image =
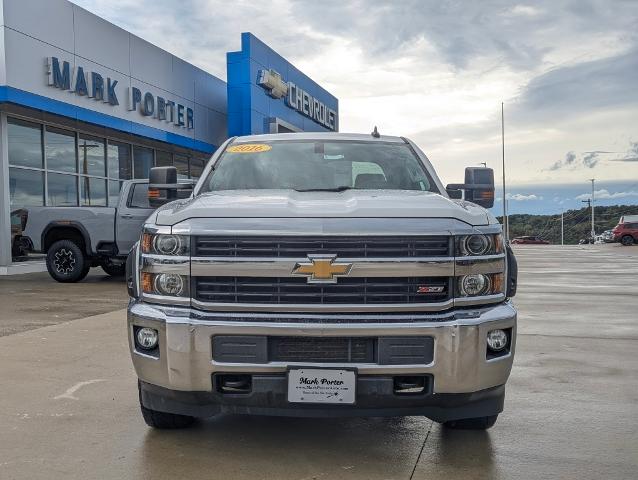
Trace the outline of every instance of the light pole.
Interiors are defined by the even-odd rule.
[[[564,243],[564,211],[562,211],[561,214],[561,244],[563,247]]]
[[[595,216],[594,209],[595,211],[594,202],[595,198],[593,197],[595,196],[594,191],[594,187],[595,179],[591,178],[593,179],[590,179],[592,186],[591,207],[591,234],[592,242],[595,241]]]
[[[504,132],[504,104],[502,101],[502,109],[501,113],[502,127],[502,170],[503,208],[503,223],[505,238],[505,243],[507,244],[509,240],[509,224],[507,216],[506,188],[505,173],[505,155]]]

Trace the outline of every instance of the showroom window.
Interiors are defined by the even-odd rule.
[[[199,158],[190,158],[190,177],[196,179],[200,177],[203,171],[204,167],[206,163],[206,160]]]
[[[180,177],[199,178],[208,157],[193,157],[150,148],[29,121],[8,117],[8,136],[10,201],[12,208],[35,206],[117,206],[123,181],[133,178],[148,178],[151,166],[176,166]]]
[[[78,146],[80,166],[80,174],[105,177],[106,175],[105,148],[105,139],[86,135],[84,134],[79,134],[78,142]]]
[[[132,167],[131,146],[128,144],[109,140],[107,147],[108,177],[115,179],[126,180],[132,178]]]
[[[47,126],[45,130],[45,165],[48,170],[72,173],[77,173],[76,141],[74,132]]]
[[[149,177],[150,168],[153,166],[153,149],[139,146],[133,146],[133,166],[134,178],[139,179],[145,179]]]
[[[43,164],[42,137],[42,125],[17,119],[9,118],[7,127],[9,170],[9,191],[11,207],[34,206],[40,206],[44,204],[44,177],[42,168]]]
[[[16,166],[29,167],[41,169],[43,166],[42,143],[42,129],[41,125],[35,123],[9,118],[8,121],[8,148],[9,164]]]
[[[156,150],[155,155],[155,166],[171,166],[173,165],[173,161],[172,154],[169,152],[158,150]]]
[[[51,172],[47,172],[47,206],[77,206],[77,176]]]
[[[34,206],[42,206],[44,197],[44,179],[42,171],[10,167],[9,171],[10,177],[9,181],[10,201],[11,207]]]
[[[178,178],[189,178],[189,158],[183,155],[175,154],[174,157],[174,166],[177,168]]]

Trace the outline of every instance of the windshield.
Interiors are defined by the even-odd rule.
[[[204,182],[201,192],[248,189],[293,189],[299,191],[341,191],[349,189],[416,190],[438,192],[436,186],[411,148],[406,144],[354,141],[282,141],[234,144],[227,148],[217,163],[217,167]]]

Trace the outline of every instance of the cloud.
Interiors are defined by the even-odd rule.
[[[595,167],[599,161],[599,153],[597,152],[587,152],[583,158],[583,165],[588,168],[590,168],[590,169]]]
[[[595,200],[604,199],[617,199],[629,197],[638,197],[638,191],[630,190],[632,191],[624,191],[611,193],[606,189],[594,190],[594,196]],[[585,193],[575,197],[576,200],[586,200],[591,199],[591,193]]]
[[[630,142],[630,146],[626,153],[623,157],[614,160],[614,161],[627,162],[638,162],[638,142]]]
[[[520,193],[513,194],[507,193],[506,196],[507,200],[518,201],[526,201],[543,200],[543,196],[538,196],[534,194],[518,194]]]
[[[551,171],[555,171],[573,165],[576,159],[576,154],[572,151],[568,151],[563,160],[558,160],[547,169]]]
[[[558,0],[467,2],[431,0],[378,1],[344,0],[273,0],[269,2],[206,0],[72,0],[79,5],[225,80],[226,74],[225,52],[239,49],[241,31],[252,32],[339,98],[341,131],[369,132],[376,123],[382,133],[409,136],[430,155],[442,177],[457,179],[465,165],[482,161],[495,165],[500,155],[500,103],[505,102],[508,178],[519,182],[573,180],[569,177],[580,169],[599,168],[607,156],[592,157],[583,165],[586,150],[613,148],[615,142],[636,133],[632,123],[638,104],[638,30],[634,27],[638,12],[637,2],[619,1],[610,9],[608,0]],[[638,167],[638,154],[604,166],[608,180],[632,174],[626,167]],[[552,163],[566,150],[573,150],[575,164],[562,160],[551,165],[551,178],[539,159]]]

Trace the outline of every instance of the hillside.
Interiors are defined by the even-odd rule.
[[[561,244],[561,215],[539,215],[515,214],[509,216],[510,226],[510,238],[525,235],[536,235],[555,244]],[[580,239],[588,238],[591,228],[591,209],[586,207],[576,210],[569,210],[564,212],[564,244],[577,244]],[[624,205],[616,206],[595,206],[595,229],[597,234],[614,227],[622,215],[638,215],[638,205],[628,206]],[[503,222],[502,217],[498,217],[499,221]]]

